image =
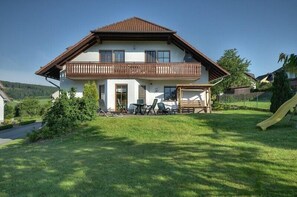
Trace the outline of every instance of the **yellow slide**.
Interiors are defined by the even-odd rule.
[[[257,124],[257,126],[261,127],[262,130],[265,130],[272,125],[277,123],[278,122],[286,115],[288,111],[294,108],[297,104],[297,93],[296,95],[291,98],[291,99],[287,101],[278,108],[278,109],[272,116],[265,120]]]

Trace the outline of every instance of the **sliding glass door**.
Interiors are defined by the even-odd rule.
[[[115,95],[116,111],[123,111],[127,110],[127,97],[128,95],[127,84],[116,84],[115,87]]]

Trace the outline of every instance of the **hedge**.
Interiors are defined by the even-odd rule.
[[[34,123],[37,121],[35,120],[27,120],[29,121],[24,121],[19,123],[19,125],[25,125],[29,124]]]
[[[0,130],[5,130],[6,129],[13,128],[13,125],[11,124],[7,124],[9,125],[0,126]]]

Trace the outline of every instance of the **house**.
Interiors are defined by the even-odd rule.
[[[258,76],[257,79],[261,85],[262,84],[273,83],[274,79],[276,73],[282,69],[283,69],[282,67],[270,73],[268,73],[264,75]],[[286,71],[288,78],[290,82],[291,87],[295,90],[297,90],[297,74],[293,72],[290,72]]]
[[[0,122],[1,124],[4,120],[4,107],[5,103],[10,101],[9,97],[6,94],[3,90],[4,87],[0,81]]]
[[[60,80],[60,88],[68,91],[71,87],[75,87],[77,91],[77,96],[82,96],[84,83],[91,80],[97,81],[98,89],[100,99],[104,99],[108,109],[118,111],[118,102],[131,111],[138,99],[143,99],[146,104],[151,104],[156,97],[159,102],[164,102],[166,106],[173,108],[181,108],[194,103],[198,105],[202,103],[210,112],[210,88],[212,85],[209,81],[229,75],[229,73],[205,55],[192,46],[178,35],[175,31],[169,29],[137,17],[134,17],[93,30],[85,37],[47,64],[39,69],[35,74],[49,78]]]
[[[243,94],[249,94],[251,93],[251,89],[256,89],[257,81],[257,80],[254,75],[254,74],[246,72],[245,71],[245,76],[248,81],[249,85],[243,86],[238,86],[229,88],[223,93],[228,94],[240,95]]]

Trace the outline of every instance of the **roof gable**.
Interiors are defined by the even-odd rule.
[[[174,33],[173,31],[169,29],[153,23],[139,18],[138,17],[134,17],[122,21],[105,26],[94,30],[93,32],[99,33],[100,32],[109,32],[109,33],[113,32],[120,33],[118,32],[125,33],[151,33],[156,32],[160,33],[164,32],[165,33]]]
[[[98,42],[100,43],[105,39],[103,35],[108,35],[108,39],[116,40],[120,40],[124,38],[127,40],[136,40],[140,38],[150,40],[151,38],[156,39],[156,38],[165,40],[169,43],[173,42],[177,46],[192,54],[195,59],[203,64],[209,71],[209,80],[211,81],[229,74],[229,72],[224,69],[201,52],[177,35],[176,32],[164,27],[136,17],[134,17],[116,23],[99,28],[93,31],[87,36],[74,45],[70,47],[56,58],[35,72],[38,75],[48,77],[59,80],[60,76],[60,71],[65,63],[69,61],[91,46]]]

